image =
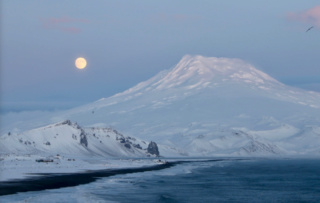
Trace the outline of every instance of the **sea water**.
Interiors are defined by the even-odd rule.
[[[107,177],[103,177],[91,183],[70,187],[32,192],[26,192],[10,195],[0,196],[0,202],[320,202],[320,159],[278,159],[274,160],[270,159],[217,159],[210,161],[193,160],[190,162],[182,162],[171,167],[162,170],[116,175]]]

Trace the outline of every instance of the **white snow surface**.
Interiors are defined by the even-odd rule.
[[[12,129],[22,127],[19,131],[27,130],[47,124],[59,122],[69,119],[89,129],[92,127],[107,128],[111,126],[127,136],[138,138],[142,140],[155,141],[160,146],[160,154],[167,156],[187,155],[192,156],[246,156],[295,155],[320,156],[320,93],[302,90],[284,85],[265,73],[240,59],[220,58],[187,55],[183,57],[179,63],[170,70],[165,70],[148,80],[140,83],[125,91],[108,98],[104,98],[90,104],[52,115],[35,119],[18,126],[11,124]],[[140,155],[138,151],[127,153],[126,149],[114,147],[111,143],[107,148],[112,149],[109,156],[125,156]],[[99,147],[99,142],[90,142],[95,143],[92,151],[96,154],[108,154],[107,149]],[[44,145],[46,135],[42,134],[36,139],[40,143],[36,150],[43,150],[49,147]],[[71,151],[83,151],[80,145],[72,145]],[[72,138],[68,137],[68,143],[61,143],[62,148],[68,148]],[[50,134],[58,133],[60,137],[66,129],[62,128]],[[20,151],[26,150],[12,145],[14,149]],[[76,133],[76,130],[70,130],[69,134]],[[31,133],[26,133],[30,138],[32,137]]]
[[[97,127],[83,128],[77,124],[68,120],[66,121],[27,131],[19,134],[7,134],[0,137],[0,181],[16,180],[27,177],[33,176],[40,173],[73,173],[82,172],[88,170],[99,170],[106,169],[139,167],[149,165],[159,164],[159,162],[155,162],[154,159],[160,159],[153,154],[150,154],[147,150],[149,143],[132,137],[126,137],[112,128],[101,128]],[[181,156],[181,153],[175,149],[160,145],[157,145],[164,154],[171,155],[176,154]],[[136,159],[129,159],[130,157]]]
[[[41,154],[45,153],[69,155],[78,155],[92,157],[90,156],[115,157],[140,157],[155,156],[154,154],[150,154],[147,149],[149,144],[149,142],[132,137],[126,137],[117,131],[111,128],[101,128],[97,127],[83,128],[76,123],[73,123],[69,120],[66,121],[27,131],[20,134],[7,134],[0,137],[0,154],[10,154],[10,153],[27,155],[32,154]],[[174,153],[174,148],[167,149],[160,146],[163,150],[164,154],[169,153]]]
[[[62,155],[58,154],[56,155],[48,153],[41,154],[0,154],[0,182],[5,181],[15,181],[44,174],[52,174],[75,173],[96,170],[116,169],[123,168],[133,168],[146,166],[150,166],[158,164],[163,164],[157,160],[159,159],[127,159],[107,159],[104,157],[90,157],[75,155]],[[40,159],[51,160],[53,162],[35,162]]]

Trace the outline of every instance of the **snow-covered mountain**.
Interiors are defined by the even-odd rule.
[[[83,128],[76,123],[73,123],[69,120],[66,121],[39,128],[24,132],[20,134],[13,134],[9,133],[1,137],[0,138],[0,147],[2,153],[27,154],[50,154],[48,155],[62,154],[82,156],[91,156],[118,157],[133,157],[160,156],[157,144],[154,142],[148,142],[137,139],[133,137],[126,137],[117,131],[111,128],[98,128],[94,127],[88,128]],[[161,146],[161,151],[168,152],[167,148]],[[174,153],[174,149],[170,148],[169,152]]]
[[[55,122],[68,119],[78,122],[81,126],[100,127],[106,127],[111,126],[129,136],[134,136],[146,140],[153,140],[161,144],[179,148],[190,155],[200,156],[229,155],[309,154],[314,155],[320,155],[320,93],[293,88],[285,85],[247,63],[238,59],[192,56],[187,55],[174,67],[170,70],[163,71],[150,79],[137,85],[132,88],[108,98],[104,98],[93,103],[52,116],[46,121]]]

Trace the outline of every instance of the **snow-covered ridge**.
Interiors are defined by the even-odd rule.
[[[35,129],[18,134],[14,134],[8,133],[7,135],[0,137],[0,141],[1,154],[8,154],[12,153],[23,154],[33,154],[46,153],[57,154],[89,155],[112,157],[135,157],[160,156],[158,146],[153,142],[143,141],[133,137],[126,137],[117,131],[111,128],[99,128],[95,127],[87,128],[83,128],[79,125],[68,120],[36,129]]]

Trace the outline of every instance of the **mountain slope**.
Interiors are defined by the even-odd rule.
[[[96,102],[57,114],[50,118],[50,122],[57,122],[68,119],[75,121],[82,126],[101,127],[112,126],[129,136],[138,137],[145,140],[153,140],[161,144],[177,147],[194,156],[231,155],[248,155],[287,154],[319,154],[320,137],[318,129],[320,125],[320,93],[312,92],[290,87],[283,84],[244,61],[237,59],[219,58],[187,55],[172,69],[161,72],[147,81],[140,83],[132,88],[108,98],[104,98]]]
[[[309,126],[317,127],[320,122],[320,93],[310,92],[286,86],[242,60],[235,59],[194,56],[187,55],[171,70],[163,71],[154,77],[110,98],[105,98],[91,104],[68,111],[53,118],[53,122],[65,119],[75,120],[83,125],[111,125],[128,135],[133,135],[145,139],[153,139],[160,143],[176,146],[199,155],[210,155],[222,152],[226,154],[238,154],[255,152],[260,151],[256,147],[267,153],[303,153],[304,149],[300,148],[298,151],[292,150],[270,138],[275,135],[259,136],[255,134],[255,139],[244,136],[241,140],[247,140],[239,145],[238,139],[230,139],[237,133],[241,133],[234,129],[242,128],[249,135],[257,131],[274,132],[282,126],[290,126],[299,130],[285,132],[294,137]],[[215,143],[223,130],[224,136],[230,138],[227,142],[235,142],[235,146],[230,144],[225,149]],[[197,141],[198,136],[208,137],[205,142]],[[287,142],[293,145],[299,144],[288,138]]]
[[[131,137],[126,137],[117,131],[111,128],[97,128],[93,127],[89,128],[83,128],[76,123],[73,123],[69,120],[66,121],[39,128],[24,132],[20,134],[10,134],[0,137],[0,143],[1,153],[30,154],[41,154],[45,153],[53,155],[57,154],[64,154],[82,156],[88,156],[121,157],[134,157],[159,156],[159,154],[151,151],[150,146],[154,148],[156,144],[144,141]],[[161,151],[166,152],[168,148],[164,146],[159,146]],[[173,148],[169,153],[175,153]]]

